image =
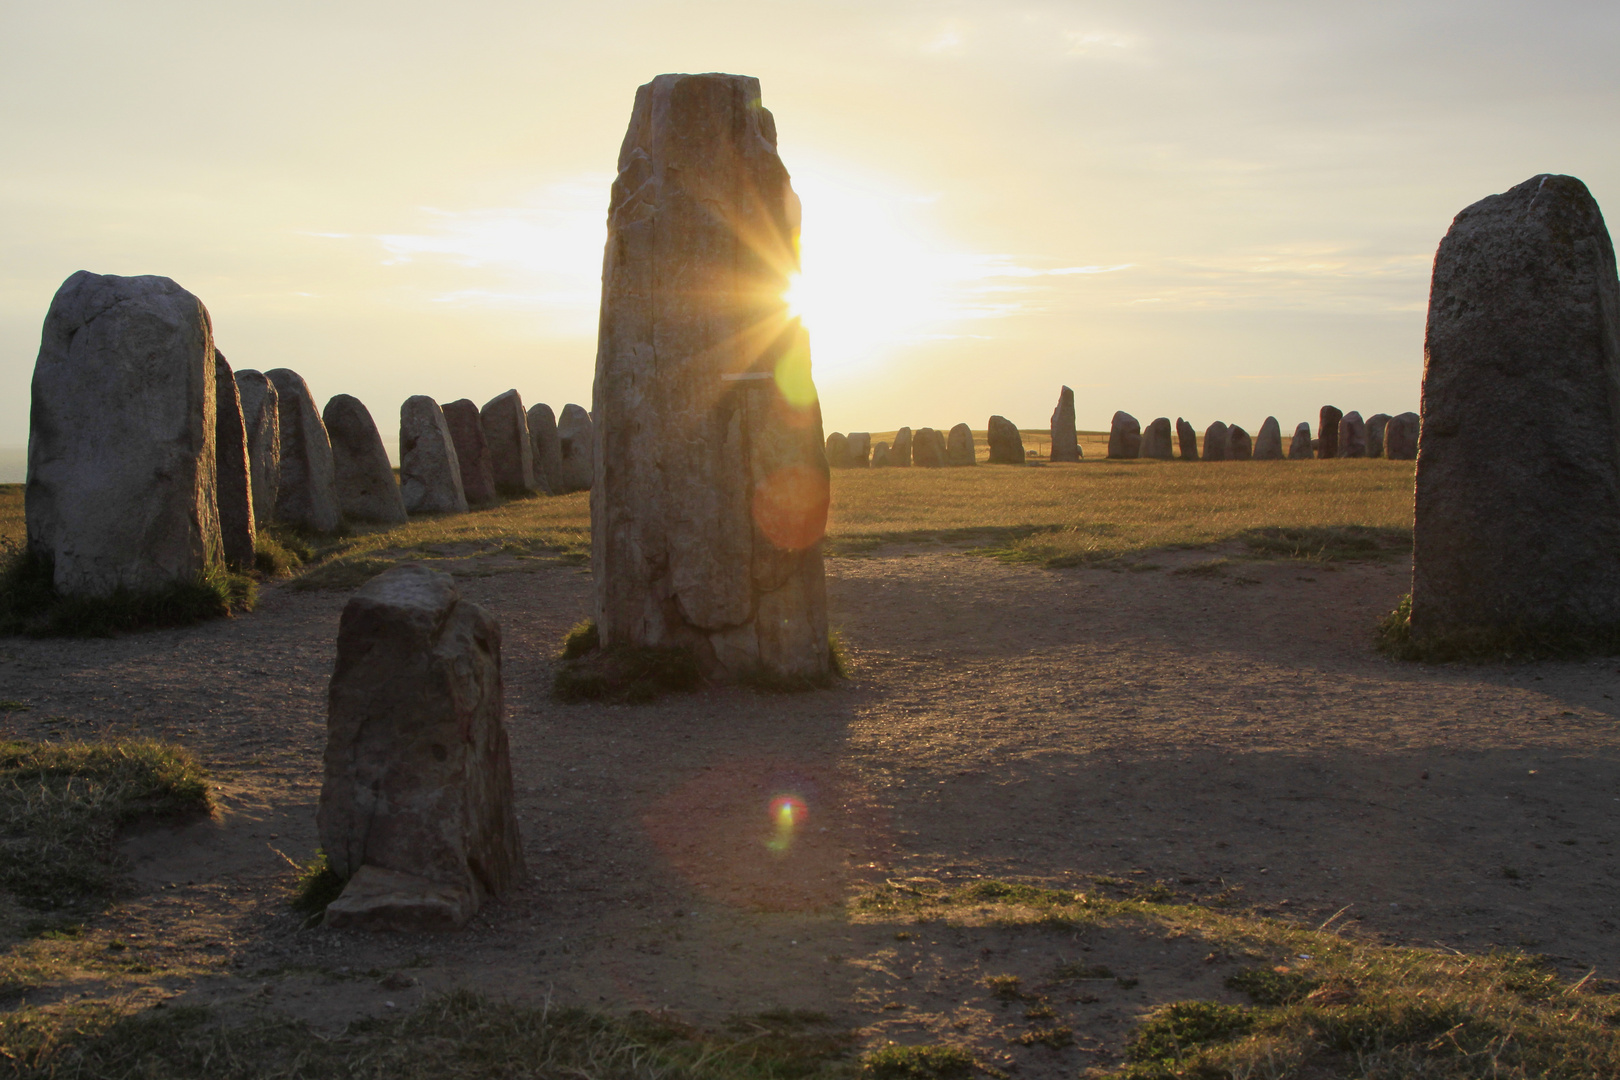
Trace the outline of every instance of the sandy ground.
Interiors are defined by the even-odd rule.
[[[557,705],[548,694],[556,642],[586,611],[590,577],[575,567],[503,556],[458,562],[464,594],[500,618],[516,787],[531,881],[455,936],[396,938],[303,929],[286,904],[294,860],[313,854],[327,681],[343,594],[267,589],[259,612],[226,622],[95,642],[0,640],[0,696],[33,706],[5,717],[5,733],[29,738],[141,734],[176,740],[201,755],[220,784],[214,820],[146,830],[126,842],[142,894],[96,921],[91,942],[118,937],[154,968],[128,1000],[175,996],[282,1009],[325,1026],[410,1005],[427,993],[460,985],[507,997],[626,1010],[663,1008],[704,1023],[778,1007],[822,1010],[870,1044],[951,1039],[1024,1076],[1062,1075],[1114,1060],[1131,1025],[1152,1003],[1197,996],[1233,997],[1199,943],[1114,930],[1079,933],[853,921],[842,902],[864,884],[922,876],[948,883],[993,875],[1084,887],[1095,874],[1168,883],[1183,895],[1213,896],[1314,925],[1348,906],[1340,922],[1391,941],[1480,951],[1496,944],[1548,953],[1566,970],[1618,976],[1616,662],[1428,668],[1384,660],[1371,647],[1371,625],[1405,590],[1407,566],[1237,562],[1220,575],[1173,573],[1211,553],[1153,555],[1159,571],[1041,570],[928,547],[828,562],[833,614],[853,657],[853,679],[836,690],[781,698],[723,689],[647,706]],[[1055,1002],[1078,1044],[1065,1050],[1014,1044],[1031,1021],[989,995],[984,977],[1013,972],[1034,983],[1056,963],[1083,960],[1140,981],[1094,983]],[[772,799],[795,795],[808,807],[784,850],[773,850]],[[113,990],[90,973],[33,995],[35,1003]]]

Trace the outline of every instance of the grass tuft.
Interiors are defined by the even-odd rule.
[[[566,661],[577,660],[600,649],[600,637],[594,620],[587,619],[575,624],[565,635],[562,647],[557,658]]]
[[[872,1080],[958,1080],[971,1074],[974,1067],[974,1058],[967,1051],[957,1047],[938,1045],[904,1046],[892,1044],[870,1052],[863,1057],[861,1063],[861,1076]]]
[[[312,916],[322,915],[328,905],[339,897],[346,883],[331,866],[328,858],[323,850],[318,850],[315,856],[300,866],[290,907],[297,911]]]
[[[0,632],[38,637],[106,637],[115,633],[184,625],[253,609],[257,599],[257,584],[250,578],[215,566],[194,583],[177,583],[156,591],[136,593],[122,587],[106,597],[61,596],[54,586],[51,562],[27,551],[20,543],[0,543]]]
[[[296,570],[315,557],[314,550],[299,537],[267,528],[262,528],[256,533],[254,568],[264,576],[274,578],[288,577]]]
[[[1245,530],[1238,537],[1253,552],[1264,557],[1309,560],[1325,562],[1369,560],[1387,560],[1410,554],[1412,549],[1412,532],[1410,528],[1339,525],[1335,526],[1306,525],[1291,527],[1268,527]]]

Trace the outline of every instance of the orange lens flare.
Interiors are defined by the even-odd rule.
[[[830,494],[828,477],[824,472],[807,466],[790,466],[772,472],[756,485],[752,503],[754,521],[774,546],[783,550],[796,551],[810,547],[822,538],[825,532]]]

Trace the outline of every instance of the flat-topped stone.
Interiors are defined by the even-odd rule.
[[[1339,456],[1339,427],[1343,414],[1337,407],[1326,405],[1320,409],[1317,436],[1317,456],[1321,459],[1332,459]]]
[[[1150,422],[1143,432],[1140,444],[1140,456],[1147,459],[1168,460],[1173,459],[1172,430],[1170,420],[1166,417],[1159,417]]]
[[[1141,431],[1139,423],[1136,418],[1122,411],[1116,411],[1111,420],[1107,457],[1117,459],[1133,459],[1140,456],[1141,438]]]
[[[527,414],[527,422],[531,440],[533,467],[536,480],[540,488],[550,494],[561,494],[561,447],[556,418],[550,406],[542,403],[530,407]]]
[[[992,415],[989,419],[987,427],[987,440],[989,447],[989,463],[994,464],[1026,464],[1026,458],[1020,432],[1012,422],[999,415]]]
[[[532,444],[527,423],[527,415],[517,389],[511,389],[494,397],[480,409],[480,419],[490,457],[493,478],[497,492],[510,497],[518,497],[537,490],[539,486],[535,476]]]

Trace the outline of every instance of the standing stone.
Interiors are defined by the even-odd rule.
[[[404,524],[407,520],[406,506],[373,418],[362,402],[350,395],[340,394],[330,399],[323,411],[322,419],[331,443],[337,493],[343,516],[354,520],[382,524]]]
[[[517,497],[537,490],[532,447],[525,411],[518,390],[511,389],[491,399],[480,411],[480,418],[491,459],[492,471],[497,491],[510,497]]]
[[[590,490],[594,484],[595,452],[592,418],[584,408],[576,404],[569,404],[564,407],[558,426],[560,456],[559,463],[560,493],[567,493]]]
[[[669,74],[639,88],[611,194],[595,384],[597,479],[591,497],[596,622],[602,645],[688,646],[709,673],[728,678],[752,672],[818,680],[831,672],[822,547],[829,491],[820,409],[812,378],[808,335],[781,298],[798,260],[799,204],[777,151],[774,119],[762,106],[758,80],[742,76]],[[569,405],[560,424],[567,469],[572,412],[590,428],[584,411]]]
[[[828,467],[832,469],[844,469],[849,467],[849,461],[848,438],[843,434],[836,431],[827,436],[825,444],[825,455]]]
[[[847,448],[849,467],[854,468],[868,468],[871,448],[871,437],[869,432],[853,432],[848,435]]]
[[[1317,454],[1320,459],[1332,459],[1339,456],[1339,426],[1343,415],[1340,410],[1332,406],[1323,406],[1320,411],[1317,438]]]
[[[1075,462],[1080,460],[1081,456],[1077,435],[1075,417],[1073,390],[1065,385],[1061,387],[1059,399],[1051,418],[1050,435],[1051,441],[1050,462]]]
[[[1140,455],[1144,458],[1163,460],[1173,459],[1172,431],[1169,419],[1161,416],[1149,423],[1143,433],[1140,445]]]
[[[1620,630],[1620,288],[1614,249],[1598,206],[1579,179],[1543,174],[1459,212],[1435,255],[1425,343],[1421,438],[1417,458],[1410,630],[1415,641],[1458,635],[1557,637],[1592,635],[1611,641]],[[1521,432],[1541,434],[1509,453],[1502,452],[1505,423]],[[1392,448],[1398,416],[1385,432]]]
[[[561,494],[561,447],[555,415],[548,404],[536,404],[527,411],[527,422],[531,441],[534,476],[540,489],[554,495]]]
[[[886,441],[880,441],[874,446],[871,458],[871,468],[889,467],[892,463],[890,457],[890,447]]]
[[[947,465],[954,467],[974,466],[977,464],[975,440],[969,425],[960,422],[950,430],[947,443]]]
[[[216,487],[222,546],[226,564],[235,569],[248,569],[254,566],[256,533],[251,474],[247,443],[248,438],[236,382],[226,357],[216,350],[214,356],[216,399]]]
[[[1134,459],[1140,456],[1141,434],[1139,422],[1132,415],[1117,410],[1112,419],[1109,440],[1107,457],[1113,459]]]
[[[1363,458],[1367,456],[1367,439],[1365,425],[1358,411],[1353,410],[1342,417],[1339,427],[1339,443],[1336,456],[1342,458]]]
[[[1414,460],[1418,457],[1420,422],[1419,414],[1411,412],[1405,412],[1391,418],[1384,431],[1384,451],[1387,458],[1393,460]]]
[[[1252,439],[1245,429],[1237,425],[1230,425],[1227,430],[1227,460],[1236,461],[1243,461],[1252,460],[1253,456]]]
[[[1020,432],[1012,422],[999,415],[992,415],[988,420],[987,441],[989,448],[989,462],[993,464],[1025,464],[1026,460]]]
[[[1195,461],[1199,459],[1199,454],[1196,430],[1190,423],[1178,417],[1176,424],[1176,432],[1182,461]]]
[[[897,432],[894,442],[890,448],[889,461],[891,465],[903,467],[910,467],[912,460],[912,430],[908,427],[901,427]]]
[[[468,512],[469,506],[462,483],[459,459],[442,408],[430,397],[418,395],[407,399],[401,407],[400,426],[400,495],[408,514],[451,514]]]
[[[1309,460],[1314,457],[1315,447],[1308,422],[1301,422],[1292,437],[1288,453],[1288,460]]]
[[[1367,456],[1371,458],[1379,458],[1384,456],[1384,434],[1386,426],[1391,418],[1388,414],[1378,413],[1366,419],[1366,426]]]
[[[280,432],[278,396],[274,386],[261,372],[245,369],[234,373],[234,380],[238,388],[246,433],[248,457],[251,476],[250,485],[256,526],[273,520],[280,473]]]
[[[485,507],[493,505],[498,501],[491,459],[483,431],[481,417],[477,406],[470,399],[460,399],[442,406],[442,413],[451,436],[460,468],[462,487],[469,507]]]
[[[1216,421],[1207,428],[1204,437],[1202,459],[1207,462],[1228,460],[1229,442],[1229,430],[1223,422]]]
[[[1274,416],[1268,416],[1263,423],[1255,439],[1253,451],[1254,460],[1282,460],[1284,455],[1280,435],[1280,424]]]
[[[277,368],[265,375],[276,386],[281,439],[279,481],[275,516],[278,520],[318,533],[335,532],[341,523],[341,510],[335,484],[334,465],[329,437],[305,380],[291,369]]]
[[[210,317],[199,299],[168,278],[103,276],[83,271],[71,275],[56,292],[46,316],[32,384],[25,513],[28,552],[50,563],[55,589],[67,595],[99,597],[123,588],[136,592],[158,591],[176,583],[193,583],[223,560],[216,494],[216,387]]]
[[[517,882],[525,869],[515,813],[504,713],[500,626],[484,609],[461,599],[450,575],[413,563],[389,569],[360,588],[343,608],[329,693],[328,737],[317,822],[321,845],[335,873],[348,881],[341,896],[326,908],[325,924],[337,928],[415,932],[453,929],[464,924],[487,898],[501,894]]]
[[[915,432],[913,447],[913,464],[918,467],[939,468],[946,464],[945,458],[946,452],[943,436],[935,429],[924,427]]]

